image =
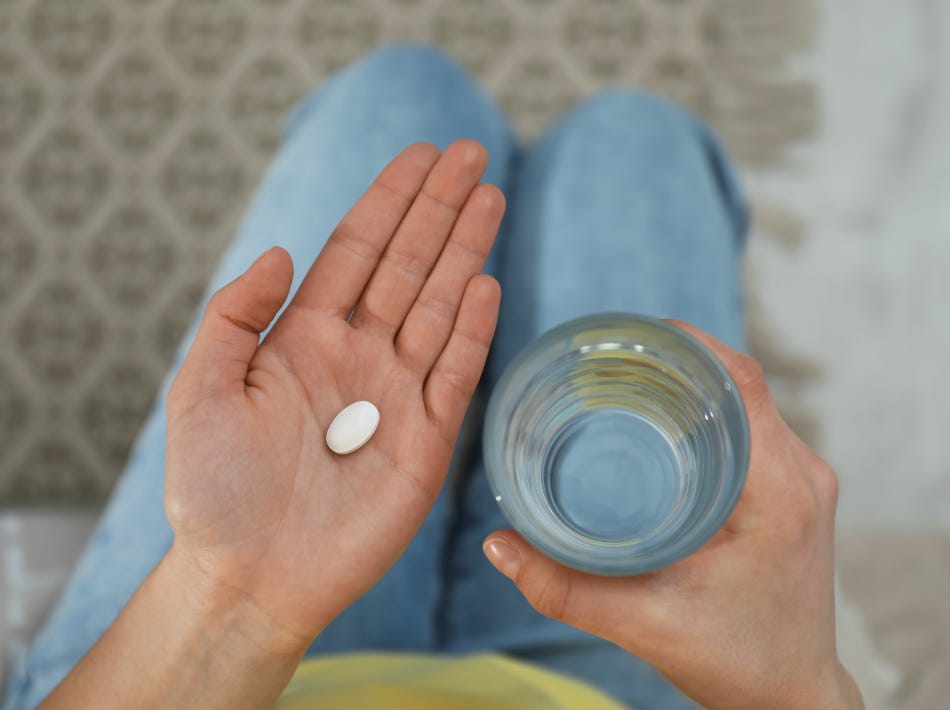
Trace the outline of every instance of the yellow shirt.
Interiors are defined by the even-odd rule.
[[[276,706],[281,710],[489,710],[545,710],[581,708],[585,710],[623,710],[623,706],[602,693],[583,683],[525,663],[494,654],[484,654],[459,657],[394,653],[355,653],[307,659],[300,665]]]

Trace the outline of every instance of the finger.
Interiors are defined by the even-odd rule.
[[[471,140],[460,140],[450,145],[432,170],[384,252],[357,305],[351,321],[354,327],[372,329],[390,339],[401,325],[439,256],[466,199],[481,177],[487,164],[487,153],[481,145]]]
[[[778,415],[761,367],[755,359],[728,346],[694,325],[670,318],[667,322],[698,340],[711,351],[726,369],[736,384],[747,410],[751,425],[753,419],[758,419],[761,414]]]
[[[505,197],[498,188],[489,184],[481,184],[472,191],[432,272],[406,318],[396,338],[397,351],[412,369],[426,375],[444,348],[451,334],[462,296],[470,279],[481,271],[493,243],[505,209]]]
[[[412,204],[440,155],[438,148],[428,143],[417,143],[406,148],[387,165],[335,228],[301,284],[293,300],[293,305],[330,311],[343,318],[348,317],[377,266],[381,255]]]
[[[257,350],[261,334],[269,325],[287,298],[293,276],[293,265],[289,254],[280,247],[274,247],[258,258],[246,272],[214,294],[208,304],[194,341],[183,364],[180,376],[190,380],[204,390],[221,390],[234,387],[243,387],[250,363]]]
[[[787,465],[787,462],[804,462],[803,452],[813,455],[791,430],[782,418],[768,388],[762,368],[755,359],[730,347],[693,325],[681,321],[669,320],[671,324],[696,338],[718,358],[735,382],[747,413],[750,441],[750,458],[747,478],[740,497],[724,528],[733,532],[742,532],[757,528],[767,528],[775,524],[776,511],[793,512],[793,500],[809,500],[816,496],[820,484],[811,473],[818,467],[809,465]]]
[[[454,440],[482,371],[496,325],[501,294],[499,283],[491,276],[479,274],[470,279],[463,295],[457,316],[449,339],[429,374],[424,387],[424,398],[427,409],[447,440]]]
[[[541,614],[602,637],[629,648],[631,637],[647,641],[657,615],[656,596],[650,589],[651,574],[640,577],[607,577],[593,575],[569,568],[544,555],[526,542],[522,536],[510,530],[492,532],[483,543],[484,554],[497,570],[513,581],[530,605]]]

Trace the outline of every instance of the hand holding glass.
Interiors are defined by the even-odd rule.
[[[625,575],[647,572],[671,564],[696,550],[722,526],[734,507],[744,484],[749,455],[749,436],[745,410],[736,386],[721,363],[697,339],[662,321],[640,315],[609,313],[587,316],[556,327],[526,347],[504,372],[489,401],[483,444],[488,477],[497,501],[514,528],[545,554],[571,567],[600,574]]]

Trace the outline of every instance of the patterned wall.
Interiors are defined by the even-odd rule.
[[[382,43],[397,39],[423,40],[444,47],[460,59],[506,107],[524,136],[532,136],[557,112],[600,86],[617,83],[646,86],[687,104],[714,122],[743,162],[772,160],[787,141],[808,130],[814,114],[807,85],[784,77],[783,61],[807,36],[808,3],[783,0],[0,0],[0,333],[0,502],[101,497],[110,489],[216,259],[228,241],[250,193],[278,139],[282,117],[295,100],[328,73]]]

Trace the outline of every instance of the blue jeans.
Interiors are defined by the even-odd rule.
[[[243,271],[266,248],[277,243],[289,251],[297,267],[294,290],[334,226],[388,161],[409,144],[425,139],[443,149],[455,139],[472,138],[486,146],[490,159],[485,178],[507,194],[509,209],[487,270],[499,277],[504,291],[499,326],[482,386],[487,393],[513,355],[530,340],[559,322],[594,311],[623,310],[688,320],[737,347],[742,343],[740,261],[746,221],[742,196],[725,157],[707,128],[692,115],[658,98],[624,89],[595,95],[566,114],[533,146],[520,148],[504,115],[455,62],[429,47],[400,45],[379,50],[335,75],[297,107],[288,120],[285,139],[208,289],[208,295]],[[349,608],[316,639],[310,654],[359,649],[407,650],[455,653],[493,649],[582,679],[639,708],[694,707],[652,667],[611,644],[537,614],[481,554],[481,541],[488,532],[506,525],[490,493],[477,451],[456,451],[456,470],[413,543],[377,586]],[[139,437],[126,470],[64,594],[11,681],[6,708],[31,708],[50,692],[103,633],[173,541],[163,506],[166,387],[190,345],[196,323],[186,336],[153,411]],[[479,416],[467,420],[477,441]]]

